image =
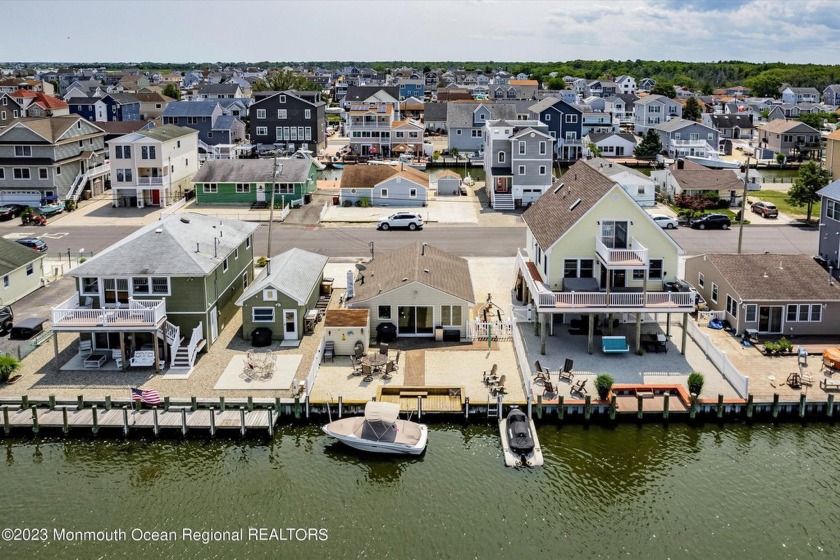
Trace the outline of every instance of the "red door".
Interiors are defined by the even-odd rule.
[[[152,196],[152,205],[156,205],[159,206],[160,204],[160,191],[158,190],[154,190],[151,192]]]

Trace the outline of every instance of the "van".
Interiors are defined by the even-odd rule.
[[[10,335],[10,339],[27,340],[44,331],[43,325],[47,322],[47,319],[39,318],[30,318],[22,321],[12,327]]]

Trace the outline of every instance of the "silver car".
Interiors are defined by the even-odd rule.
[[[412,231],[423,227],[423,219],[419,213],[405,212],[399,212],[385,218],[380,219],[377,224],[377,229],[383,230],[387,230],[398,227],[403,228],[407,228]]]

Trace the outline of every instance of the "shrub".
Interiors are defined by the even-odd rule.
[[[366,197],[362,197],[359,202],[361,207],[367,208],[368,207],[372,206],[372,204],[370,198]]]
[[[704,382],[704,378],[702,374],[698,372],[692,372],[689,376],[687,381],[689,392],[698,395],[701,393]]]
[[[785,337],[781,337],[777,342],[778,352],[781,353],[786,353],[791,352],[793,348],[793,344]]]
[[[342,206],[346,208],[348,207],[352,207],[353,205],[353,203],[349,200],[344,200],[342,204]]]
[[[764,348],[766,353],[769,354],[778,351],[778,343],[772,341],[768,341],[764,343]]]
[[[2,355],[0,358],[0,382],[4,382],[8,380],[10,376],[20,368],[21,362],[16,357],[9,355]]]
[[[261,267],[265,267],[267,265],[267,261],[266,257],[262,257],[262,256],[257,258],[257,266]]]
[[[608,397],[614,382],[614,378],[607,374],[601,374],[597,376],[595,382],[595,386],[599,396],[600,400],[606,400]]]

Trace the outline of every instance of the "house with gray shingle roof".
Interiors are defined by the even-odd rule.
[[[704,113],[702,116],[702,123],[719,131],[719,138],[746,139],[752,139],[755,128],[753,124],[753,115],[742,113],[718,114]]]
[[[254,330],[258,328],[270,328],[272,340],[299,340],[305,332],[305,318],[308,311],[316,309],[325,267],[328,260],[326,256],[296,248],[294,248],[271,258],[270,265],[265,267],[250,286],[245,291],[235,303],[242,308],[243,324],[242,336],[249,341]]]
[[[396,325],[398,337],[433,337],[435,327],[440,326],[447,330],[457,330],[462,338],[466,336],[467,323],[470,318],[470,309],[476,302],[468,262],[462,258],[425,243],[418,242],[400,248],[375,258],[365,265],[365,269],[357,273],[353,285],[354,296],[346,301],[347,308],[364,308],[370,311],[371,330],[375,330],[380,323],[391,323]]]
[[[191,128],[199,132],[199,148],[202,142],[209,146],[224,144],[234,144],[245,140],[245,126],[243,121],[231,115],[225,115],[220,102],[214,99],[197,101],[185,101],[170,103],[163,112],[163,124],[174,124],[179,126]]]
[[[578,316],[600,317],[602,324],[606,323],[606,313],[615,318],[635,321],[636,313],[690,313],[694,311],[694,292],[666,292],[666,283],[677,281],[677,266],[681,248],[653,220],[616,181],[583,161],[578,161],[553,186],[522,214],[526,225],[526,246],[518,253],[516,290],[522,301],[533,305],[541,323],[541,352],[544,353],[545,333],[551,316],[560,314],[564,323]],[[587,347],[592,353],[593,339],[591,329]],[[635,347],[639,345],[639,332],[637,326]]]
[[[818,103],[820,99],[820,93],[816,88],[810,87],[795,87],[784,85],[780,91],[782,102],[786,104],[795,104],[804,102],[809,103]]]
[[[761,148],[783,154],[788,157],[795,156],[808,157],[811,153],[819,150],[820,144],[820,132],[803,122],[795,121],[790,121],[778,119],[759,126],[757,130],[757,139]]]
[[[456,149],[463,155],[470,154],[477,154],[483,150],[483,144],[482,132],[486,122],[492,120],[516,120],[517,115],[515,105],[504,103],[480,102],[449,102],[447,108],[446,127],[448,131],[448,150]]]
[[[675,118],[651,126],[659,135],[663,148],[667,153],[669,157],[684,157],[688,156],[703,157],[709,157],[709,154],[717,154],[719,138],[719,133],[717,129],[700,123],[679,118]]]
[[[264,206],[271,203],[271,188],[274,187],[275,203],[284,207],[286,203],[302,205],[305,196],[315,191],[317,183],[316,175],[317,171],[311,160],[303,158],[279,158],[277,162],[278,175],[274,176],[274,159],[245,159],[207,160],[191,180],[196,190],[196,204],[242,204]]]
[[[44,285],[46,278],[44,268],[45,253],[34,250],[10,239],[0,238],[0,276],[3,285],[2,300],[2,305],[10,305]]]
[[[56,331],[79,333],[82,338],[91,341],[94,352],[105,355],[108,362],[114,354],[121,356],[124,369],[135,351],[152,348],[157,358],[154,368],[169,367],[191,369],[199,351],[211,348],[219,334],[238,312],[236,301],[253,279],[253,233],[259,228],[257,224],[190,213],[174,214],[146,226],[123,238],[68,273],[78,281],[78,292],[52,310],[52,328]]]
[[[198,90],[197,95],[199,99],[217,99],[226,98],[230,99],[246,97],[240,85],[236,83],[212,83],[201,86]]]
[[[823,92],[823,104],[831,106],[836,107],[840,106],[840,84],[831,84],[826,87]]]
[[[840,279],[840,178],[826,186],[817,193],[821,198],[821,214],[819,218],[819,255],[827,261],[833,268],[835,274]],[[840,144],[840,132],[833,133],[837,139],[833,141]],[[832,160],[828,160],[829,166]]]
[[[648,129],[658,124],[663,123],[670,119],[682,117],[682,105],[674,100],[661,95],[654,94],[643,97],[634,102],[634,132],[638,135],[645,135]]]

